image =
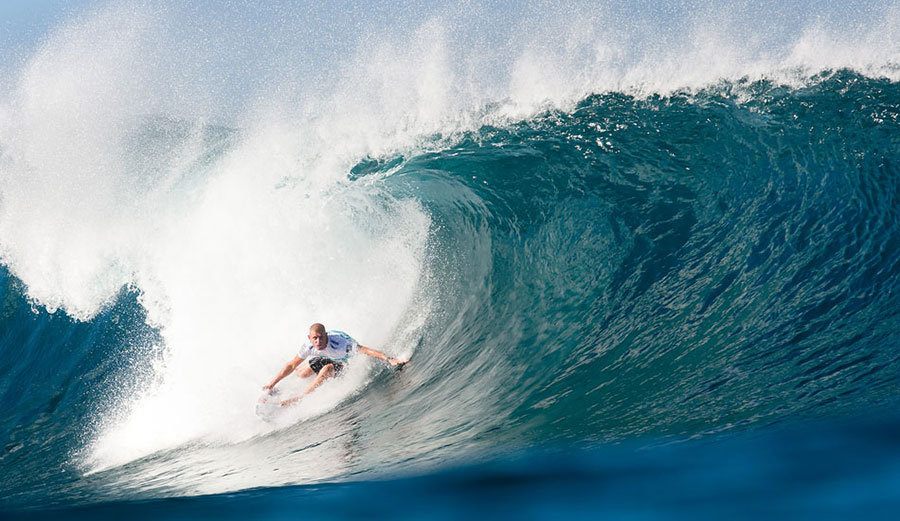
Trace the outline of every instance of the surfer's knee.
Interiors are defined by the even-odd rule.
[[[333,364],[327,364],[320,369],[319,375],[325,378],[332,377],[335,373],[335,368]]]
[[[295,371],[296,375],[302,378],[306,378],[314,374],[314,371],[310,368],[308,364],[304,363],[299,366]]]

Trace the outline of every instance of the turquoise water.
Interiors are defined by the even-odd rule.
[[[872,65],[728,75],[699,86],[593,88],[548,99],[520,90],[468,106],[427,81],[457,63],[429,57],[416,86],[384,80],[401,91],[396,99],[363,82],[357,101],[340,94],[315,110],[301,104],[292,116],[261,107],[242,123],[142,112],[99,95],[86,101],[93,113],[39,81],[66,68],[61,59],[94,42],[91,30],[121,18],[102,12],[54,40],[27,67],[1,118],[0,310],[0,512],[16,517],[280,517],[345,518],[573,517],[696,518],[791,516],[886,518],[898,503],[897,403],[900,380],[896,334],[900,321],[900,98],[895,61]],[[284,365],[314,320],[348,332],[364,344],[413,360],[399,373],[364,359],[272,424],[252,414],[260,388]],[[130,94],[143,88],[105,66],[98,69]],[[76,91],[96,87],[70,77]]]

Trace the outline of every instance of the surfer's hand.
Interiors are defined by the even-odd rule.
[[[393,367],[402,366],[409,362],[409,358],[401,359],[388,358],[388,361]]]
[[[263,390],[271,390],[273,387],[273,385],[271,384],[267,384],[262,387]]]

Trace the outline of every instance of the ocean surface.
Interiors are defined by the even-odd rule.
[[[423,15],[409,7],[365,18],[374,22],[341,44],[360,13],[329,19],[319,6],[247,21],[235,5],[213,13],[166,4],[104,5],[65,20],[12,68],[0,112],[0,517],[12,519],[294,519],[602,519],[893,518],[900,509],[900,21],[897,4],[878,3],[834,13],[816,2],[784,19],[740,5],[709,3],[720,15],[611,3],[602,10],[537,2],[493,28],[482,17],[507,5],[454,7]],[[270,423],[253,414],[262,387],[292,358],[313,321],[348,332],[361,343],[412,361],[400,371],[365,357]],[[308,19],[330,22],[288,40]],[[292,375],[278,387],[298,392],[305,384]]]

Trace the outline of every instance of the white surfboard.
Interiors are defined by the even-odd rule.
[[[272,389],[263,392],[257,401],[256,408],[256,414],[265,421],[273,421],[276,416],[283,410],[281,403],[282,399],[278,390]]]

